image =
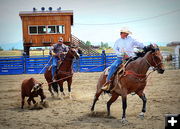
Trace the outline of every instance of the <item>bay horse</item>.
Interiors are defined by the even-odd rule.
[[[78,59],[79,57],[79,55],[76,49],[77,48],[71,47],[70,47],[66,55],[66,56],[57,70],[56,74],[55,75],[57,81],[55,82],[53,82],[52,77],[51,68],[52,70],[51,66],[49,67],[47,67],[46,72],[45,70],[44,76],[47,82],[48,82],[48,87],[49,85],[48,89],[51,94],[51,96],[54,96],[54,93],[52,92],[55,91],[59,96],[58,91],[58,86],[60,87],[60,91],[63,96],[65,95],[64,92],[63,84],[66,80],[68,85],[69,96],[71,99],[71,88],[73,73],[73,69],[72,67],[73,63],[73,59],[76,58]],[[53,88],[53,91],[52,90]]]
[[[107,103],[107,114],[109,117],[110,113],[110,107],[112,103],[116,101],[119,96],[121,96],[122,100],[122,107],[123,111],[122,118],[121,122],[127,122],[126,117],[127,99],[127,95],[134,92],[136,94],[141,98],[143,102],[142,111],[139,115],[140,117],[144,118],[144,114],[146,111],[146,104],[147,100],[144,92],[143,92],[145,87],[147,83],[146,80],[148,76],[146,74],[148,70],[150,67],[154,67],[154,71],[155,69],[158,73],[163,74],[164,70],[164,66],[162,62],[163,58],[158,47],[159,46],[153,46],[150,51],[149,51],[142,57],[140,57],[133,61],[128,64],[127,65],[123,73],[119,72],[118,74],[118,72],[114,75],[114,79],[111,84],[111,90],[110,94],[113,94]],[[91,109],[91,111],[94,111],[94,108],[97,101],[100,95],[103,91],[101,88],[106,81],[107,74],[106,76],[105,74],[105,70],[100,76],[100,77],[97,84],[97,89],[94,98],[93,103]]]

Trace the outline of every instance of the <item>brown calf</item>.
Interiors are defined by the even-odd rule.
[[[27,101],[29,106],[30,104],[31,106],[31,101],[32,101],[34,105],[36,102],[34,99],[34,97],[38,97],[38,94],[41,98],[41,102],[43,102],[43,101],[46,97],[44,94],[42,87],[42,84],[44,83],[39,83],[38,81],[33,78],[29,78],[31,79],[26,79],[22,82],[21,91],[21,96],[22,100],[21,107],[23,110],[24,102],[25,97],[29,97]]]

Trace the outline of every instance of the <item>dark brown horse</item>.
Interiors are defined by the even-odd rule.
[[[145,96],[144,92],[143,92],[147,82],[146,83],[147,76],[146,74],[148,70],[150,67],[154,67],[155,71],[156,69],[158,73],[162,74],[164,71],[164,67],[162,63],[162,56],[158,47],[154,45],[150,51],[146,53],[144,57],[140,57],[134,61],[130,62],[126,67],[124,72],[123,73],[119,72],[114,76],[114,80],[111,84],[111,92],[110,92],[112,95],[110,99],[107,103],[107,107],[108,117],[110,114],[110,107],[112,103],[116,101],[119,96],[123,97],[122,98],[122,107],[123,111],[122,118],[122,122],[126,122],[126,117],[127,99],[127,95],[133,92],[135,93],[142,99],[143,103],[142,111],[139,115],[142,117],[144,117],[144,113],[146,112],[146,102],[147,100]],[[102,92],[101,88],[105,82],[106,78],[105,72],[103,72],[98,81],[96,94],[95,95],[91,111],[94,111],[95,104],[99,97]]]
[[[57,71],[55,76],[57,81],[55,82],[54,83],[52,79],[51,68],[49,67],[48,66],[44,74],[45,78],[48,83],[49,88],[48,89],[53,97],[54,95],[54,94],[52,90],[53,87],[53,90],[58,94],[56,95],[60,95],[58,93],[58,86],[60,87],[61,95],[65,95],[64,93],[63,82],[67,81],[68,86],[69,96],[71,99],[71,88],[73,73],[72,64],[73,66],[73,59],[75,58],[79,58],[79,55],[76,49],[74,48],[69,48],[69,49],[68,53],[67,53],[65,58],[61,64],[58,70]]]

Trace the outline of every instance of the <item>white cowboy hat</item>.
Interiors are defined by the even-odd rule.
[[[58,41],[61,42],[63,42],[63,38],[61,37],[59,37]]]
[[[129,29],[126,27],[122,27],[124,28],[121,28],[120,32],[123,32],[128,34],[132,34],[131,30],[130,32]]]

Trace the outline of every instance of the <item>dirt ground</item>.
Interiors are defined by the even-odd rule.
[[[110,96],[106,94],[101,97],[100,98],[96,105],[94,114],[90,113],[90,109],[95,91],[98,78],[101,73],[75,73],[73,77],[72,92],[72,100],[66,97],[62,100],[57,98],[58,97],[52,98],[51,96],[47,89],[48,89],[47,85],[44,86],[45,93],[47,97],[47,101],[50,107],[39,110],[29,110],[26,103],[24,110],[20,108],[21,101],[20,96],[20,87],[22,80],[28,78],[33,77],[40,81],[45,82],[43,75],[8,75],[0,76],[0,129],[67,129],[78,129],[82,128],[89,129],[109,129],[113,128],[132,129],[164,129],[165,125],[165,114],[175,113],[175,114],[179,113],[180,105],[180,70],[167,70],[163,75],[157,74],[155,71],[148,79],[148,84],[145,90],[145,93],[148,100],[147,103],[147,112],[144,119],[140,119],[137,115],[141,112],[142,102],[137,95],[128,95],[128,99],[127,116],[128,123],[124,125],[121,122],[122,109],[121,100],[120,96],[117,101],[111,106],[111,117],[107,117],[106,113],[106,103]],[[65,92],[67,96],[67,87],[65,83]]]

